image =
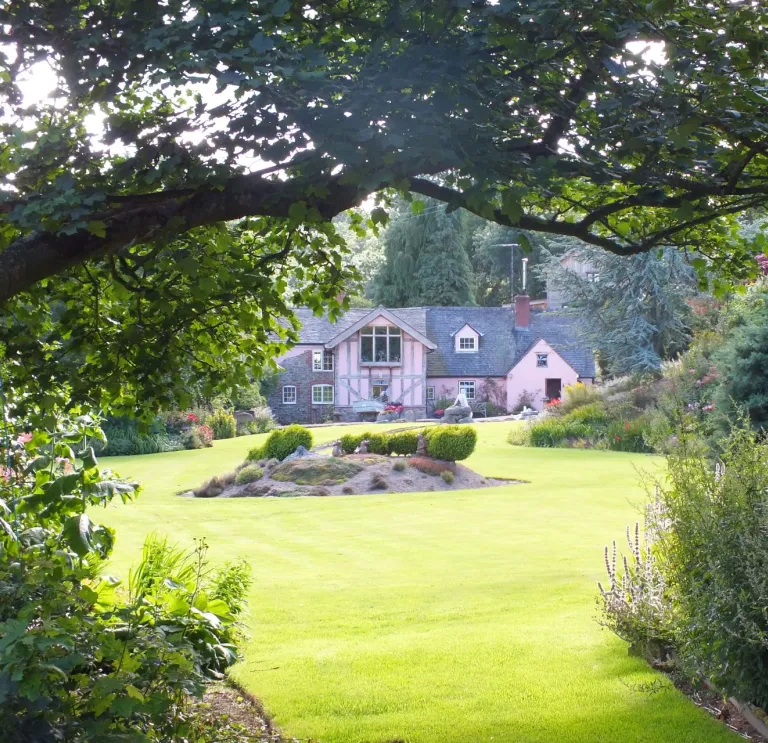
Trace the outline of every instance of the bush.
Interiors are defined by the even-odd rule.
[[[765,532],[765,517],[768,512],[768,447],[747,425],[730,433],[722,459],[722,467],[714,468],[712,461],[714,450],[701,447],[700,440],[687,434],[681,435],[681,444],[668,458],[668,481],[659,487],[666,529],[660,542],[668,585],[675,586],[676,648],[684,667],[693,677],[710,679],[724,696],[733,696],[764,708],[768,705],[768,619],[765,607],[768,590],[768,543]]]
[[[571,439],[583,439],[589,437],[592,432],[590,426],[584,423],[574,422],[564,419],[551,417],[535,422],[530,426],[529,435],[531,446],[535,447],[546,448],[562,446],[567,446]]]
[[[449,470],[443,470],[440,474],[441,479],[447,484],[452,484],[454,481],[454,473]]]
[[[371,453],[387,456],[389,455],[388,440],[388,436],[384,433],[373,433],[368,438],[368,451]]]
[[[408,431],[404,432],[387,434],[387,451],[389,454],[404,455],[413,454],[417,451],[418,443],[418,431]]]
[[[352,454],[362,441],[370,438],[371,434],[370,432],[365,432],[361,434],[349,434],[343,435],[340,439],[341,447],[345,454]]]
[[[264,458],[274,458],[281,461],[294,452],[299,446],[303,446],[307,449],[311,449],[313,440],[311,432],[306,428],[297,424],[293,424],[283,428],[272,431],[262,447],[253,449],[248,454],[248,460],[256,460]]]
[[[562,419],[570,423],[582,423],[595,428],[599,428],[607,426],[610,422],[610,416],[608,412],[601,403],[594,402],[585,405],[576,409]]]
[[[256,465],[248,465],[240,470],[237,474],[235,480],[235,484],[242,485],[258,480],[264,475],[264,470]]]
[[[406,468],[407,464],[402,460],[398,460],[393,463],[392,469],[397,472],[403,472]]]
[[[648,422],[646,418],[642,417],[630,421],[622,420],[615,421],[610,424],[606,432],[606,440],[608,448],[615,451],[646,453],[653,450],[646,440],[646,433],[648,429]]]
[[[235,437],[237,430],[237,422],[233,414],[225,410],[216,410],[209,418],[207,424],[212,430],[214,439],[227,439]]]
[[[456,465],[452,462],[435,460],[427,457],[416,456],[408,459],[408,464],[420,472],[434,476],[440,476],[442,472],[448,470],[452,472]]]
[[[190,449],[199,449],[212,446],[214,438],[213,430],[208,425],[195,425],[184,435],[183,440],[185,448]]]
[[[563,414],[567,414],[583,406],[595,403],[600,400],[600,394],[597,388],[591,385],[586,385],[580,382],[564,386],[564,392],[560,406],[558,406],[558,411]]]
[[[442,398],[435,401],[434,404],[434,410],[444,410],[449,407],[450,407],[454,404],[455,398]]]
[[[195,497],[204,498],[218,497],[225,489],[236,481],[236,473],[227,473],[229,474],[215,476],[207,481],[202,485],[192,491]]]
[[[457,461],[465,459],[471,455],[475,448],[477,441],[477,431],[473,426],[461,425],[447,425],[429,429],[427,448],[429,455],[437,459],[448,461]]]
[[[526,390],[523,390],[519,395],[517,401],[513,407],[511,413],[516,414],[522,412],[524,408],[533,409],[535,401],[533,393]]]
[[[507,442],[514,446],[531,446],[531,427],[529,424],[521,423],[512,427],[507,437]]]
[[[386,479],[381,473],[376,473],[372,475],[370,483],[370,488],[373,489],[385,490],[389,488],[389,485]]]

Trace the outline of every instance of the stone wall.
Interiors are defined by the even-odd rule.
[[[281,359],[279,363],[286,370],[280,374],[276,387],[269,396],[268,403],[279,424],[302,423],[318,423],[333,419],[334,405],[312,405],[312,384],[327,384],[334,385],[334,372],[327,371],[321,372],[312,370],[312,351],[308,350],[302,353]],[[283,389],[284,385],[294,385],[296,389],[296,404],[283,404]]]

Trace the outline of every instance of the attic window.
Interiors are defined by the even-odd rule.
[[[464,336],[459,338],[459,351],[464,352],[474,352],[476,349],[476,341],[475,337],[471,336]]]
[[[537,367],[548,367],[548,353],[537,353],[536,356],[537,364],[536,362]]]
[[[401,363],[401,331],[399,327],[391,326],[367,326],[361,330],[360,347],[360,363]]]

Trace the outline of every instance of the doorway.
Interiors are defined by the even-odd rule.
[[[555,379],[549,378],[545,380],[545,397],[549,400],[556,399],[560,399],[561,397],[562,388],[561,379]]]

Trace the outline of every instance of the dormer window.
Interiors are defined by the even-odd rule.
[[[459,345],[458,350],[461,352],[475,352],[477,348],[476,338],[473,336],[463,336],[458,338]]]
[[[360,362],[366,364],[400,364],[402,348],[401,328],[393,326],[366,326],[360,332]]]
[[[537,360],[536,366],[541,368],[542,367],[548,367],[548,353],[536,353],[536,362]]]

